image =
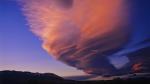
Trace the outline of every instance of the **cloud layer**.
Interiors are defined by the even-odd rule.
[[[111,74],[111,75],[127,73],[131,71],[138,71],[142,70],[138,67],[141,67],[145,61],[138,61],[132,62],[129,54],[141,50],[149,45],[149,41],[144,42],[142,46],[133,46],[134,42],[130,39],[135,35],[132,35],[134,31],[131,27],[131,12],[130,3],[125,0],[41,0],[22,0],[18,3],[20,3],[25,16],[26,16],[32,31],[34,33],[43,41],[43,48],[50,54],[55,58],[69,65],[85,71],[87,73],[97,74],[104,75]],[[134,56],[130,56],[134,58],[135,60]],[[148,53],[147,57],[150,54]]]

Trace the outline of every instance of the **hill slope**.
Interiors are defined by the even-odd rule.
[[[117,78],[116,78],[113,80],[98,80],[80,81],[68,80],[63,78],[51,73],[42,73],[44,74],[38,73],[25,72],[15,71],[0,71],[0,84],[121,84],[119,83],[124,84],[134,84],[138,83],[143,84],[141,83],[146,84],[150,84],[150,77],[148,76],[137,77],[137,76],[130,78],[123,79]]]

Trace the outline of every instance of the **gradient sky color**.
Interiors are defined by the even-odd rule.
[[[74,0],[72,8],[66,8],[67,4],[64,4],[66,0],[19,0],[18,3],[20,6],[17,5],[16,0],[0,0],[0,70],[13,70],[37,72],[47,72],[54,73],[61,76],[84,75],[85,73],[74,68],[66,65],[52,58],[52,56],[63,62],[67,63],[68,65],[76,67],[83,70],[87,73],[93,74],[104,75],[127,74],[131,72],[139,71],[150,72],[149,62],[150,58],[150,32],[149,26],[150,18],[149,5],[150,1],[136,0],[87,0],[83,1],[79,0]],[[141,65],[135,71],[134,67],[139,64]],[[42,49],[41,44],[43,44],[43,47],[47,52]],[[48,56],[47,51],[49,54],[54,54]],[[37,36],[31,33],[37,34]]]
[[[81,71],[75,69],[57,61],[49,56],[42,48],[41,45],[41,41],[34,35],[29,30],[29,26],[28,26],[24,16],[23,15],[21,11],[19,6],[14,1],[10,0],[0,0],[0,70],[9,70],[26,71],[37,72],[41,72],[46,73],[44,72],[54,73],[61,76],[84,75],[82,74],[85,74]]]

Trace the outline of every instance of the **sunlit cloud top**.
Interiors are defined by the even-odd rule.
[[[137,61],[133,62],[130,58],[132,58],[129,54],[140,50],[146,48],[149,44],[149,40],[142,44],[134,41],[133,37],[136,37],[135,32],[139,32],[140,29],[134,29],[132,24],[132,18],[133,10],[132,12],[131,2],[124,0],[84,0],[86,1],[80,0],[26,0],[22,0],[18,2],[21,4],[24,15],[26,16],[32,31],[34,33],[43,41],[43,47],[48,53],[53,55],[56,59],[60,60],[69,65],[83,70],[88,73],[103,74],[111,74],[126,73],[134,71],[143,70],[138,67],[144,66],[145,61]],[[145,60],[145,57],[140,59]],[[147,37],[144,34],[143,37]],[[137,46],[134,45],[138,43]],[[149,37],[145,38],[149,39]]]

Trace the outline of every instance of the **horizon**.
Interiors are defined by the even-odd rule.
[[[60,62],[55,60],[55,59],[50,56],[42,49],[41,44],[41,40],[34,35],[29,29],[29,25],[26,24],[28,24],[25,17],[21,11],[21,9],[18,3],[13,0],[0,0],[0,18],[1,16],[0,23],[0,32],[1,30],[0,37],[0,70],[17,70],[22,71],[41,72],[49,72],[54,73],[61,76],[68,76],[84,74],[83,72],[76,69]]]
[[[0,0],[0,71],[9,70],[33,72],[44,73],[53,73],[59,76],[64,77],[68,77],[89,76],[93,75],[102,76],[116,76],[120,74],[126,75],[130,73],[150,73],[150,55],[150,22],[149,13],[150,15],[148,4],[150,1],[135,0],[131,1],[121,0],[110,1],[104,0],[89,0],[85,1],[75,0],[77,1],[72,0],[68,1],[66,0],[62,1],[58,0],[54,1],[43,0],[42,2],[33,0]]]

